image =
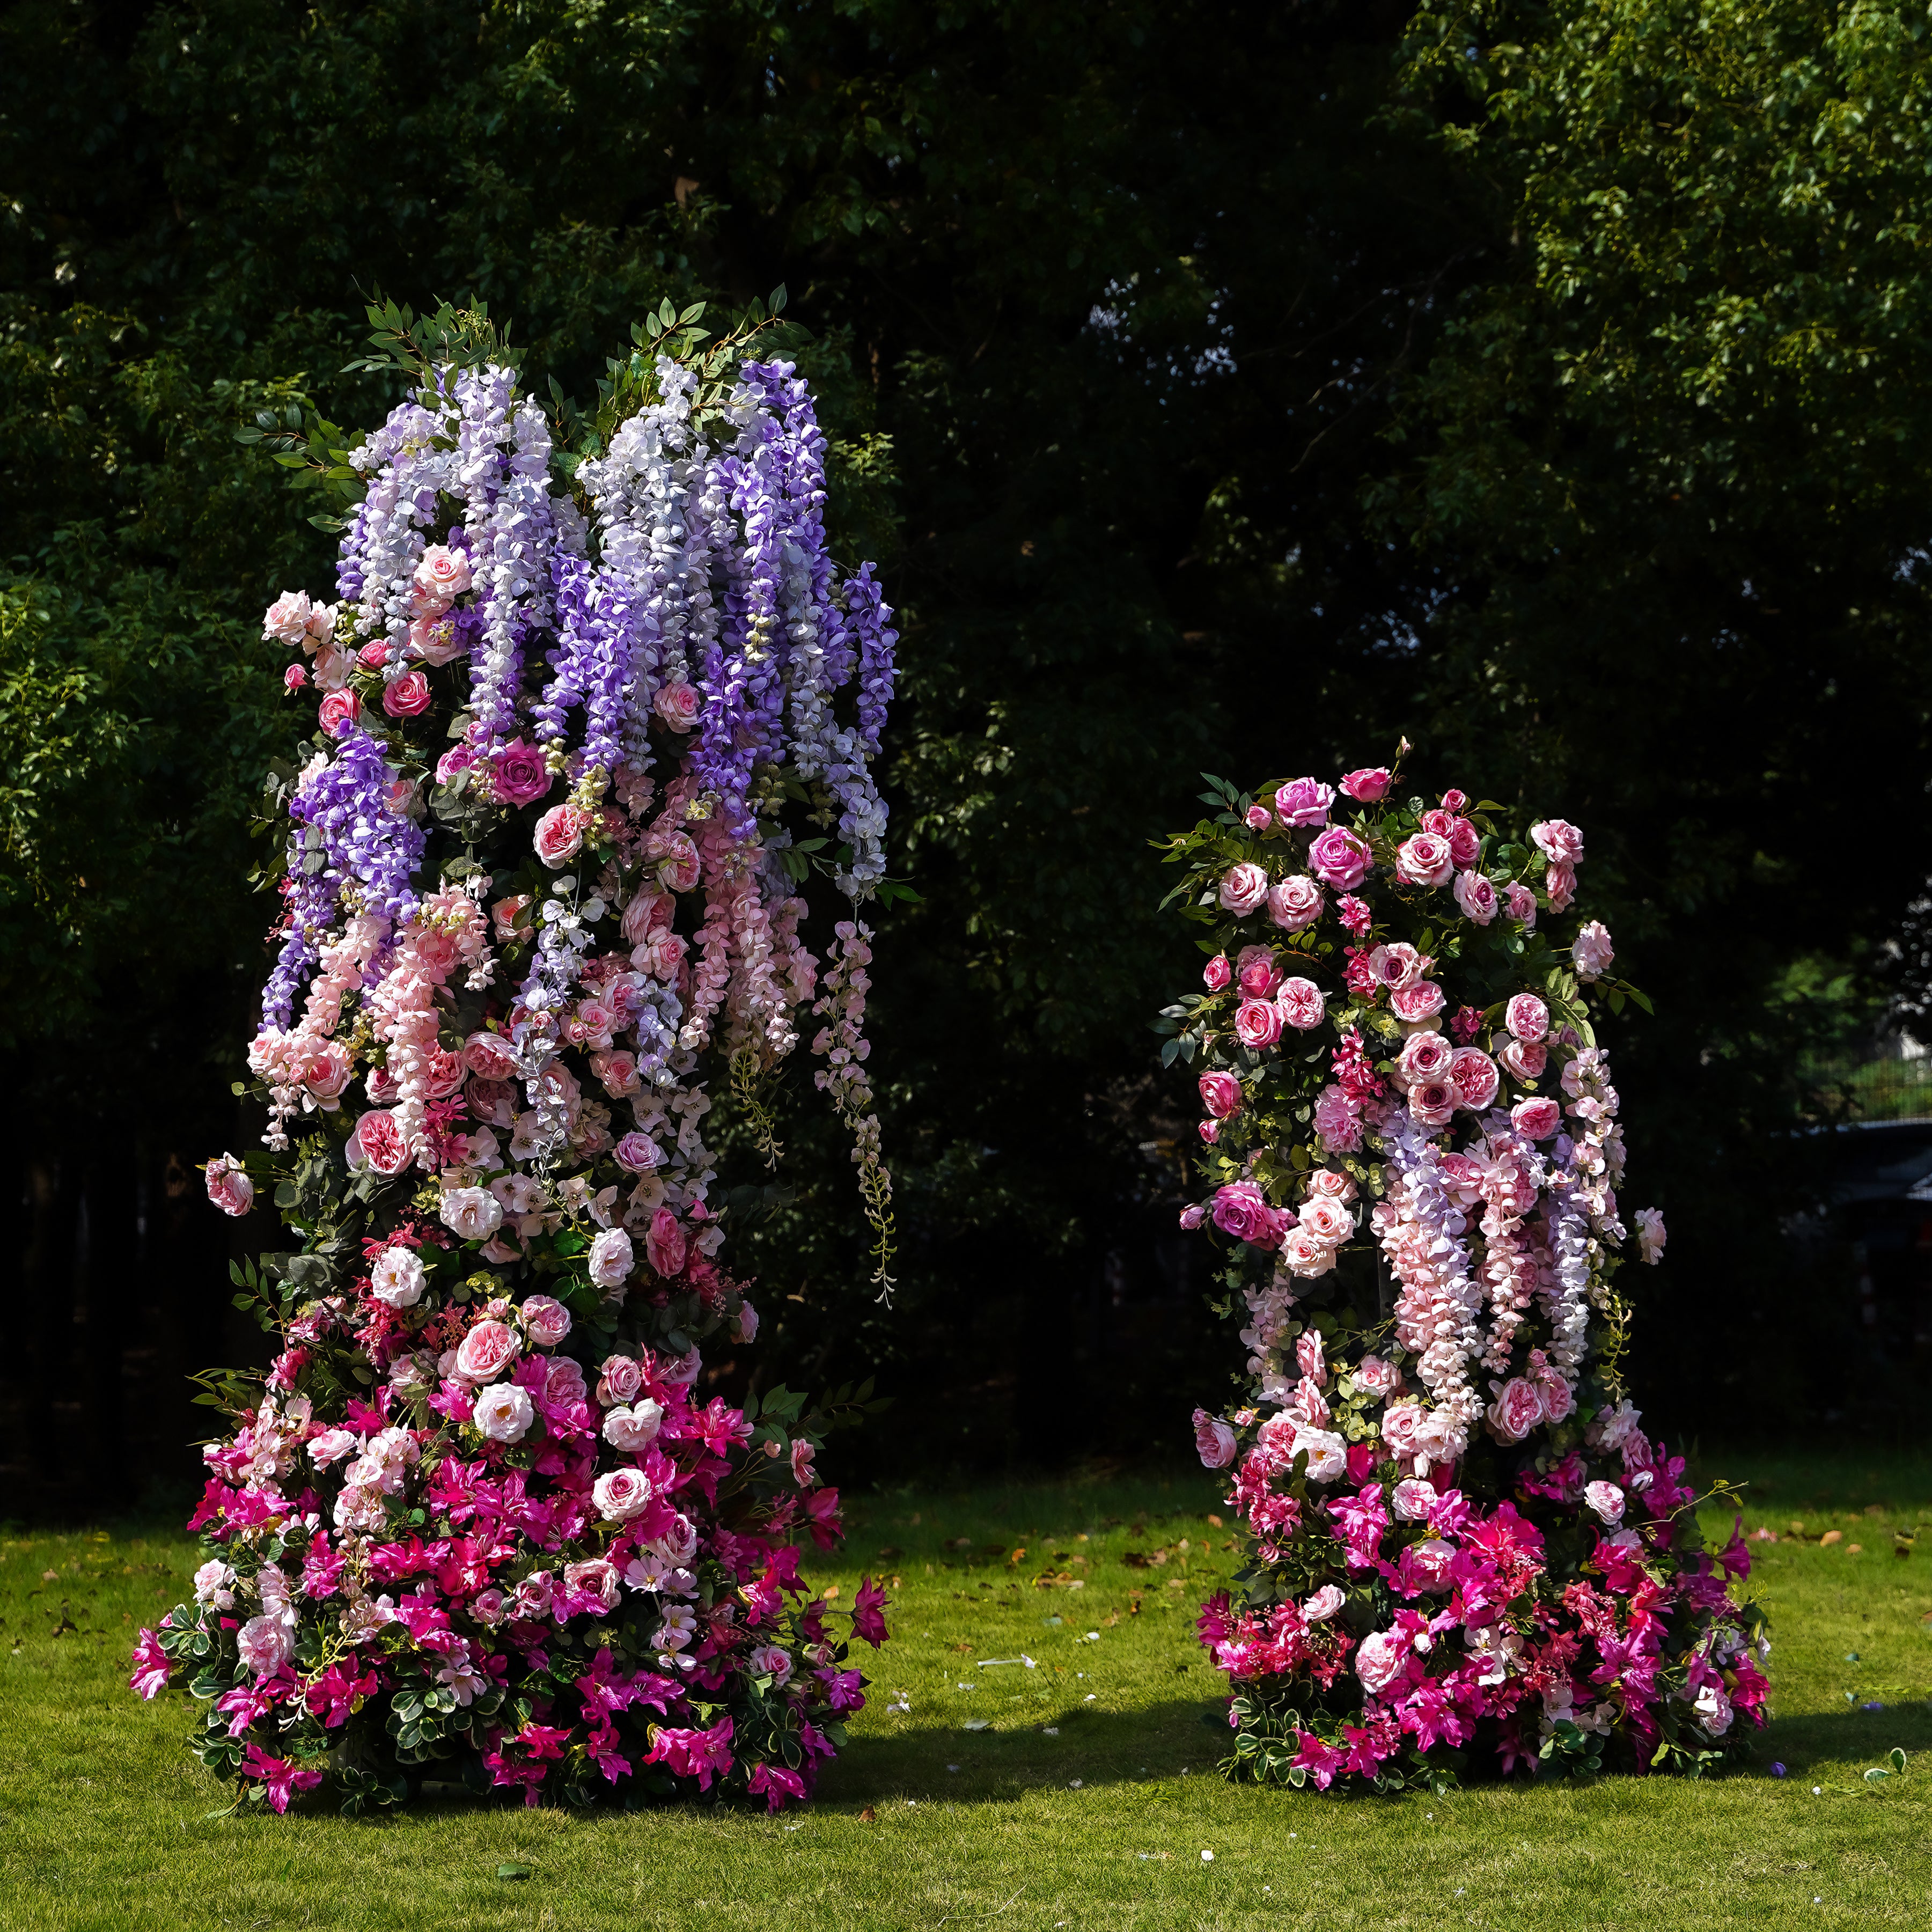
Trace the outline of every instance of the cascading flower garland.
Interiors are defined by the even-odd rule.
[[[1750,1569],[1740,1535],[1714,1556],[1703,1547],[1682,1460],[1646,1436],[1618,1373],[1628,1313],[1613,1284],[1627,1237],[1616,1196],[1625,1161],[1616,1093],[1589,1013],[1592,995],[1617,1012],[1644,996],[1610,974],[1611,936],[1586,920],[1561,944],[1548,928],[1573,906],[1583,835],[1553,818],[1512,839],[1462,793],[1397,802],[1396,772],[1380,767],[1267,785],[1252,796],[1211,778],[1217,813],[1168,847],[1188,874],[1172,896],[1207,931],[1204,988],[1164,1010],[1164,1060],[1198,1066],[1202,1171],[1214,1190],[1180,1216],[1226,1245],[1228,1303],[1245,1310],[1248,1400],[1224,1418],[1196,1412],[1197,1448],[1208,1467],[1226,1469],[1253,1550],[1236,1600],[1222,1592],[1203,1606],[1200,1636],[1232,1682],[1230,1775],[1297,1785],[1446,1786],[1464,1770],[1704,1769],[1732,1756],[1765,1716],[1764,1616],[1730,1590]],[[1656,1262],[1666,1239],[1660,1215],[1634,1215],[1642,1258]]]
[[[312,757],[274,786],[288,823],[282,940],[249,1061],[269,1112],[264,1153],[207,1163],[211,1198],[236,1215],[266,1186],[299,1246],[237,1274],[282,1340],[266,1382],[209,1378],[235,1427],[209,1449],[196,1595],[140,1636],[133,1684],[147,1697],[179,1681],[206,1705],[196,1754],[274,1810],[327,1780],[348,1810],[403,1800],[428,1775],[580,1802],[724,1788],[779,1805],[806,1796],[864,1696],[848,1643],[885,1639],[882,1593],[866,1582],[840,1635],[799,1577],[801,1537],[830,1548],[840,1536],[838,1499],[814,1466],[826,1432],[865,1403],[868,1388],[813,1413],[782,1388],[738,1408],[699,1394],[706,1337],[753,1338],[758,1312],[719,1256],[730,1211],[704,1128],[718,1072],[748,1097],[796,1044],[801,1008],[825,1018],[820,1076],[855,1133],[862,1199],[890,1257],[890,1192],[862,1064],[866,927],[839,921],[826,978],[800,935],[814,851],[782,823],[788,806],[846,841],[823,865],[856,902],[880,883],[884,812],[868,767],[892,686],[893,631],[868,566],[842,581],[826,548],[823,434],[791,364],[736,359],[710,388],[690,336],[614,401],[573,474],[508,367],[424,365],[421,391],[348,457],[368,482],[342,540],[337,604],[286,592],[266,614],[266,636],[298,652],[287,688],[321,694]]]

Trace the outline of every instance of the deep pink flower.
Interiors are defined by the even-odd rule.
[[[266,1755],[256,1745],[250,1744],[240,1772],[242,1778],[261,1783],[267,1804],[278,1813],[285,1813],[292,1792],[312,1790],[322,1781],[323,1774],[320,1770],[298,1768],[285,1760]]]
[[[141,1630],[133,1655],[134,1671],[129,1680],[130,1686],[145,1700],[151,1700],[167,1686],[172,1666],[154,1631],[144,1628]]]
[[[853,1618],[854,1635],[878,1648],[890,1635],[883,1613],[887,1600],[884,1588],[867,1576],[862,1579],[855,1598]]]

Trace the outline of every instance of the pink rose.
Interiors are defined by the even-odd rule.
[[[620,1287],[627,1281],[634,1266],[634,1250],[628,1234],[620,1227],[601,1231],[592,1243],[586,1262],[592,1282],[607,1291]],[[660,1271],[674,1273],[675,1270]]]
[[[1511,1122],[1516,1132],[1532,1141],[1544,1140],[1556,1132],[1561,1124],[1561,1111],[1556,1100],[1546,1098],[1528,1098],[1517,1103],[1511,1109]]]
[[[1354,1666],[1356,1674],[1370,1696],[1379,1696],[1405,1674],[1411,1652],[1408,1636],[1398,1630],[1375,1632],[1363,1640],[1357,1652]]]
[[[307,593],[298,591],[284,591],[265,612],[263,620],[263,638],[294,648],[304,640],[313,607]]]
[[[514,1076],[518,1064],[516,1053],[511,1042],[501,1034],[481,1029],[466,1037],[462,1054],[463,1062],[470,1072],[483,1078],[494,1081],[508,1080]]]
[[[1534,824],[1530,829],[1530,837],[1551,862],[1562,862],[1573,866],[1582,860],[1584,855],[1584,836],[1576,826],[1559,819]]]
[[[410,670],[385,686],[382,698],[382,710],[393,718],[414,717],[428,708],[432,696],[426,676],[421,670]]]
[[[1280,787],[1275,796],[1275,811],[1284,826],[1310,828],[1325,825],[1336,794],[1333,788],[1310,777],[1303,777]]]
[[[251,1211],[255,1192],[251,1180],[233,1156],[224,1154],[208,1161],[205,1169],[206,1193],[211,1202],[230,1216],[238,1219]]]
[[[1265,1250],[1278,1246],[1286,1232],[1290,1217],[1268,1205],[1258,1185],[1249,1180],[1226,1184],[1216,1191],[1212,1210],[1214,1223],[1223,1233]]]
[[[535,1420],[535,1409],[527,1390],[514,1382],[494,1383],[478,1391],[470,1418],[472,1426],[486,1438],[509,1445],[521,1441]]]
[[[621,1050],[595,1054],[592,1065],[607,1095],[618,1099],[639,1090],[641,1084],[634,1054]]]
[[[1480,837],[1472,824],[1448,809],[1425,811],[1420,820],[1421,831],[1444,838],[1449,844],[1454,863],[1460,868],[1472,866],[1480,848]]]
[[[239,1660],[258,1679],[274,1675],[288,1661],[294,1649],[294,1630],[279,1614],[262,1614],[244,1622],[236,1635]]]
[[[1441,1079],[1417,1082],[1410,1088],[1408,1097],[1410,1114],[1420,1124],[1435,1129],[1448,1124],[1461,1101],[1461,1094],[1451,1080]]]
[[[1266,806],[1258,804],[1250,805],[1244,815],[1245,822],[1252,830],[1261,831],[1267,830],[1273,822],[1270,813]]]
[[[500,944],[530,936],[532,922],[529,914],[534,900],[530,894],[510,895],[494,902],[490,908],[493,927]]]
[[[324,698],[318,710],[318,724],[326,736],[341,736],[352,727],[360,712],[360,700],[355,693],[343,688],[330,691]]]
[[[1240,862],[1231,867],[1222,880],[1218,890],[1219,904],[1239,918],[1250,915],[1266,901],[1269,886],[1268,875],[1263,867],[1251,862]]]
[[[474,768],[478,763],[474,753],[467,746],[459,745],[442,754],[434,769],[437,784],[448,785],[463,773]]]
[[[1316,1624],[1330,1619],[1341,1610],[1346,1600],[1343,1592],[1334,1584],[1328,1584],[1313,1592],[1300,1606],[1301,1618],[1306,1624]]]
[[[1318,988],[1306,979],[1298,976],[1284,980],[1276,995],[1275,1004],[1286,1024],[1299,1031],[1306,1031],[1320,1026],[1326,1017],[1323,997]]]
[[[1538,915],[1538,905],[1534,893],[1527,886],[1519,882],[1512,882],[1504,888],[1503,897],[1504,908],[1509,917],[1530,929],[1534,927]]]
[[[1486,1054],[1473,1047],[1463,1047],[1455,1052],[1451,1060],[1449,1076],[1461,1093],[1464,1106],[1473,1112],[1480,1112],[1492,1104],[1501,1084],[1496,1063]]]
[[[542,749],[519,738],[506,744],[497,754],[494,771],[493,788],[496,799],[514,808],[533,802],[548,793],[555,779]]]
[[[1534,1383],[1519,1376],[1504,1383],[1487,1412],[1492,1432],[1504,1442],[1522,1442],[1546,1417],[1543,1396]]]
[[[1324,904],[1319,885],[1306,875],[1295,875],[1276,884],[1267,896],[1270,916],[1277,926],[1288,933],[1298,933],[1308,928],[1319,919]]]
[[[1386,796],[1392,782],[1392,774],[1388,768],[1361,768],[1347,773],[1340,781],[1340,790],[1350,797],[1363,802],[1378,802]]]
[[[1440,1033],[1431,1031],[1414,1034],[1406,1041],[1396,1063],[1400,1078],[1406,1084],[1453,1078],[1454,1048],[1450,1041]]]
[[[1510,1039],[1500,1048],[1498,1057],[1502,1066],[1518,1082],[1526,1082],[1540,1079],[1546,1067],[1548,1049],[1545,1045]]]
[[[445,606],[471,586],[471,568],[466,553],[440,544],[428,546],[413,574],[412,585],[427,596]]]
[[[1385,1399],[1400,1388],[1402,1379],[1399,1370],[1377,1356],[1364,1356],[1352,1370],[1353,1378],[1359,1388],[1378,1398]]]
[[[616,1608],[620,1594],[620,1577],[616,1566],[607,1558],[593,1558],[565,1565],[564,1581],[568,1588],[598,1599],[606,1611]]]
[[[358,1171],[365,1166],[380,1175],[389,1178],[403,1172],[412,1159],[406,1142],[392,1113],[385,1110],[374,1108],[362,1115],[344,1151],[351,1170]]]
[[[1243,950],[1237,961],[1237,985],[1247,998],[1263,999],[1272,998],[1283,976],[1271,948],[1263,946],[1251,946]]]
[[[656,864],[660,883],[670,890],[679,892],[689,890],[698,883],[701,868],[696,845],[688,835],[676,832],[660,838],[653,838],[646,850]]]
[[[694,686],[680,681],[667,683],[659,689],[652,701],[652,708],[661,721],[674,730],[682,733],[688,730],[696,724],[701,704],[701,694]]]
[[[1381,1432],[1384,1441],[1396,1458],[1407,1460],[1420,1453],[1416,1445],[1426,1419],[1426,1413],[1418,1403],[1405,1402],[1386,1409],[1383,1416]]]
[[[377,640],[364,645],[356,654],[356,662],[361,669],[370,671],[379,670],[387,663],[389,654],[386,642]]]
[[[1190,1203],[1182,1209],[1178,1217],[1178,1224],[1184,1231],[1192,1232],[1199,1229],[1207,1219],[1207,1209],[1202,1203]]]
[[[1226,1466],[1234,1460],[1238,1444],[1235,1431],[1222,1420],[1209,1415],[1204,1409],[1196,1408],[1192,1419],[1198,1454],[1203,1466],[1213,1469]]]
[[[1574,866],[1564,861],[1552,861],[1546,870],[1545,887],[1552,910],[1559,913],[1565,910],[1574,899],[1575,890],[1575,872]]]
[[[1213,1071],[1199,1076],[1198,1088],[1204,1108],[1216,1120],[1226,1120],[1240,1111],[1244,1097],[1240,1081],[1231,1074]]]
[[[655,1498],[650,1480],[635,1467],[626,1466],[610,1471],[597,1478],[592,1491],[592,1501],[602,1516],[609,1522],[626,1522],[641,1514]]]
[[[538,820],[533,837],[533,848],[542,862],[552,869],[560,869],[582,849],[584,835],[592,823],[592,814],[577,806],[566,802],[551,808]]]
[[[1593,920],[1586,922],[1579,931],[1572,946],[1572,958],[1580,979],[1587,982],[1594,981],[1608,970],[1615,956],[1610,933],[1600,922]]]
[[[651,1172],[663,1162],[662,1151],[647,1135],[634,1130],[624,1135],[615,1144],[612,1153],[619,1166],[628,1172],[640,1174]]]
[[[519,1343],[512,1330],[501,1321],[486,1318],[472,1326],[457,1350],[454,1366],[458,1375],[472,1382],[487,1382],[496,1377],[519,1352]]]
[[[1532,993],[1523,992],[1511,997],[1505,1009],[1505,1024],[1510,1033],[1518,1040],[1530,1044],[1545,1040],[1549,1033],[1550,1013],[1545,1001]]]
[[[1252,1048],[1272,1046],[1280,1039],[1284,1016],[1279,1007],[1271,1001],[1250,998],[1242,1000],[1235,1016],[1235,1032],[1242,1045]]]
[[[1435,982],[1424,980],[1412,986],[1390,993],[1390,1009],[1396,1018],[1407,1024],[1418,1024],[1443,1012],[1446,1003],[1442,988]]]
[[[1346,1204],[1355,1199],[1358,1191],[1354,1180],[1345,1172],[1328,1168],[1319,1168],[1309,1174],[1306,1189],[1310,1198],[1322,1198]]]
[[[1661,1261],[1668,1237],[1664,1217],[1659,1210],[1647,1208],[1637,1210],[1634,1217],[1642,1262],[1654,1266]]]
[[[552,1358],[545,1370],[543,1390],[545,1400],[553,1406],[564,1407],[587,1401],[588,1392],[580,1364],[568,1356]]]
[[[1466,809],[1468,802],[1467,795],[1459,789],[1452,788],[1444,794],[1441,800],[1442,808],[1450,812],[1460,814]]]
[[[1341,826],[1331,826],[1318,835],[1311,846],[1309,860],[1312,871],[1323,881],[1342,891],[1352,890],[1366,877],[1373,860],[1368,843],[1354,833]]]
[[[332,1042],[315,1048],[301,1062],[300,1076],[302,1084],[323,1111],[334,1111],[350,1079],[353,1066],[346,1048]]]
[[[1296,1342],[1296,1360],[1303,1377],[1319,1388],[1326,1384],[1327,1369],[1322,1337],[1318,1330],[1306,1330]]]
[[[1486,926],[1494,920],[1499,905],[1495,885],[1486,876],[1469,870],[1458,874],[1453,892],[1456,902],[1464,915],[1479,924]]]
[[[1534,1378],[1543,1402],[1545,1420],[1553,1425],[1562,1423],[1574,1412],[1576,1406],[1574,1392],[1561,1372],[1547,1366]]]
[[[420,614],[412,620],[407,635],[408,647],[419,660],[434,667],[444,666],[465,652],[466,646],[458,626],[446,613],[439,611]]]
[[[1583,1498],[1589,1508],[1607,1526],[1614,1526],[1622,1521],[1624,1512],[1626,1499],[1624,1490],[1617,1484],[1605,1480],[1594,1480],[1586,1486]]]
[[[1208,961],[1203,970],[1203,984],[1210,992],[1223,990],[1232,982],[1232,970],[1230,962],[1225,954],[1216,954]]]
[[[1402,941],[1376,946],[1367,958],[1370,971],[1378,983],[1393,991],[1405,989],[1416,985],[1433,962],[1424,958],[1414,947]]]
[[[285,668],[284,674],[285,690],[292,693],[304,686],[308,682],[308,672],[302,664],[292,663]]]
[[[1313,1280],[1332,1270],[1336,1264],[1339,1244],[1322,1240],[1310,1226],[1298,1223],[1287,1232],[1280,1243],[1281,1261],[1296,1277]]]
[[[668,1208],[659,1208],[655,1211],[646,1240],[646,1253],[650,1266],[661,1276],[674,1278],[682,1271],[687,1256],[687,1236],[674,1215]]]
[[[568,1310],[554,1298],[542,1294],[527,1297],[521,1305],[520,1312],[526,1332],[535,1344],[546,1349],[559,1346],[571,1332],[573,1319]]]
[[[619,1354],[608,1357],[602,1364],[597,1390],[598,1401],[605,1407],[629,1405],[642,1388],[643,1372],[640,1363],[632,1357]]]
[[[1396,857],[1396,874],[1405,884],[1435,888],[1448,882],[1454,868],[1454,854],[1448,841],[1432,833],[1418,832],[1398,848]]]
[[[1411,1478],[1397,1482],[1392,1495],[1392,1512],[1396,1520],[1408,1522],[1426,1522],[1440,1501],[1437,1491],[1426,1481]]]
[[[1300,1210],[1299,1226],[1311,1238],[1327,1246],[1338,1246],[1353,1237],[1355,1228],[1354,1219],[1341,1204],[1331,1198],[1312,1194]],[[1308,1372],[1305,1360],[1303,1364],[1304,1372]]]

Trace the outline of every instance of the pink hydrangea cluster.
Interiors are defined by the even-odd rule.
[[[1642,994],[1609,974],[1614,949],[1600,922],[1582,920],[1565,940],[1554,923],[1574,905],[1584,836],[1564,820],[1538,820],[1519,839],[1462,792],[1402,802],[1398,766],[1269,786],[1171,843],[1190,875],[1178,896],[1203,928],[1204,988],[1166,1009],[1165,1059],[1193,1066],[1204,1114],[1197,1161],[1209,1190],[1180,1216],[1221,1245],[1227,1286],[1244,1311],[1249,1399],[1228,1415],[1195,1415],[1202,1462],[1226,1471],[1256,1557],[1242,1600],[1207,1605],[1201,1635],[1233,1682],[1232,1774],[1326,1787],[1340,1776],[1388,1788],[1480,1768],[1700,1768],[1730,1754],[1764,1715],[1761,1611],[1730,1592],[1749,1568],[1738,1538],[1715,1557],[1702,1549],[1682,1462],[1647,1437],[1618,1376],[1628,1310],[1615,1284],[1627,1238],[1618,1200],[1626,1152],[1593,998],[1617,1012]],[[1643,1261],[1662,1256],[1663,1217],[1650,1208],[1634,1216]]]
[[[856,1135],[862,1200],[889,1252],[890,1190],[864,1069],[868,929],[845,920],[826,973],[801,938],[807,884],[824,869],[856,900],[878,884],[883,814],[868,770],[891,686],[890,616],[867,572],[840,584],[819,523],[823,440],[789,365],[747,364],[738,390],[702,406],[689,370],[667,358],[604,453],[554,482],[544,412],[500,370],[448,371],[357,452],[369,488],[344,541],[338,605],[285,592],[264,626],[326,694],[304,761],[276,781],[290,821],[280,950],[249,1060],[269,1121],[262,1151],[207,1163],[210,1200],[238,1217],[271,1196],[292,1242],[243,1275],[280,1344],[266,1378],[218,1378],[232,1432],[208,1449],[197,1593],[140,1639],[134,1688],[187,1682],[206,1702],[197,1754],[274,1810],[326,1780],[350,1808],[398,1801],[429,1775],[579,1800],[725,1788],[777,1807],[806,1796],[864,1694],[850,1645],[884,1640],[883,1596],[868,1581],[838,1621],[800,1576],[801,1549],[838,1540],[839,1498],[815,1468],[830,1419],[781,1388],[736,1407],[705,1388],[704,1344],[752,1340],[758,1314],[722,1257],[730,1210],[706,1120],[722,1094],[770,1137],[770,1078],[798,1044],[802,1008],[825,1018],[821,1079]],[[822,868],[798,836],[812,822],[846,826],[849,843]]]

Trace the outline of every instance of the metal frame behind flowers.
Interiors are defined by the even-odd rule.
[[[1568,922],[1585,842],[1575,826],[1552,818],[1512,836],[1500,806],[1462,794],[1399,800],[1400,759],[1327,783],[1308,776],[1246,791],[1210,777],[1211,816],[1165,847],[1186,874],[1167,900],[1202,929],[1204,987],[1164,1010],[1162,1061],[1195,1066],[1203,1110],[1197,1166],[1212,1191],[1181,1214],[1224,1250],[1222,1315],[1244,1316],[1246,1398],[1226,1416],[1195,1414],[1202,1462],[1226,1470],[1250,1547],[1238,1589],[1204,1605],[1199,1633],[1231,1684],[1229,1776],[1296,1786],[1445,1789],[1468,1772],[1672,1769],[1694,1775],[1740,1755],[1765,1715],[1764,1614],[1730,1593],[1750,1565],[1738,1531],[1717,1554],[1704,1549],[1683,1460],[1646,1436],[1620,1376],[1630,1311],[1617,1290],[1624,1150],[1607,1054],[1597,1040],[1591,1004],[1649,1007],[1639,989],[1610,974],[1613,944],[1599,921]],[[1644,1259],[1661,1256],[1663,1218],[1650,1208],[1634,1216]]]
[[[262,1150],[207,1163],[211,1199],[239,1216],[267,1189],[296,1245],[236,1270],[237,1286],[281,1343],[268,1376],[203,1378],[232,1432],[208,1446],[196,1595],[141,1636],[132,1683],[146,1696],[182,1681],[206,1706],[193,1748],[251,1803],[277,1809],[326,1781],[349,1811],[405,1802],[428,1778],[582,1802],[726,1789],[778,1806],[806,1796],[864,1694],[849,1644],[885,1639],[882,1593],[866,1582],[840,1636],[799,1578],[800,1539],[837,1540],[839,1500],[814,1466],[827,1432],[875,1407],[868,1382],[814,1408],[782,1387],[737,1407],[697,1394],[707,1338],[753,1339],[758,1313],[721,1257],[728,1222],[776,1190],[720,1186],[703,1123],[723,1080],[776,1166],[770,1083],[813,1016],[817,1082],[850,1128],[882,1302],[890,1298],[891,1192],[866,1071],[867,898],[911,896],[884,877],[884,808],[870,775],[894,681],[891,616],[867,564],[842,577],[825,540],[826,441],[793,363],[753,357],[783,292],[712,338],[696,306],[640,324],[587,412],[519,393],[513,353],[483,312],[370,308],[376,352],[357,367],[406,373],[412,394],[359,442],[326,422],[265,416],[244,434],[336,504],[312,520],[341,534],[334,604],[285,592],[264,618],[298,702],[320,694],[308,756],[273,772],[261,822],[281,848],[260,875],[284,905],[250,1067],[269,1119]],[[827,874],[852,902],[822,963],[802,937],[807,887]]]

